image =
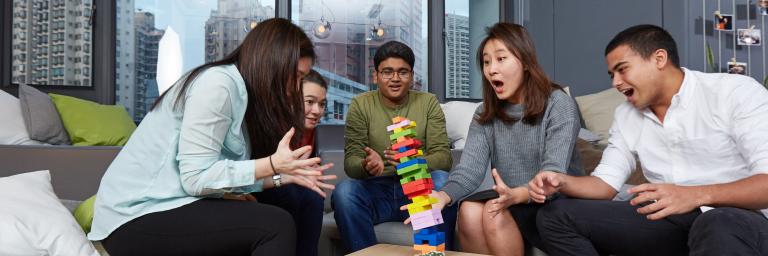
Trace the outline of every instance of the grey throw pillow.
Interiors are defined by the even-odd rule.
[[[19,97],[22,114],[26,127],[31,139],[51,144],[71,144],[69,136],[64,127],[59,114],[50,97],[46,94],[32,87],[25,85],[19,85]]]

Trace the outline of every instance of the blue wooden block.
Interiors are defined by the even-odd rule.
[[[405,168],[411,165],[418,164],[426,164],[426,160],[421,158],[414,158],[410,160],[403,163],[398,164],[396,167],[396,169],[400,169]]]
[[[413,238],[414,244],[428,244],[431,246],[437,246],[441,244],[445,243],[445,233],[443,232],[437,231],[434,226],[427,228],[421,229],[419,232],[414,234]]]
[[[398,147],[398,152],[400,153],[405,152],[410,148],[406,147],[400,147],[399,149]]]

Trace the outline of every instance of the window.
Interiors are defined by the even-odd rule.
[[[162,53],[159,44],[168,31],[172,30],[177,34],[182,55],[181,72],[186,72],[199,65],[223,58],[238,46],[250,29],[261,21],[275,16],[275,0],[211,0],[189,1],[148,0],[146,1],[117,1],[116,12],[120,14],[120,21],[116,26],[116,44],[120,50],[116,52],[116,74],[115,87],[120,89],[115,91],[117,104],[123,105],[135,121],[141,121],[158,96],[162,93],[156,80],[158,71],[158,58]]]
[[[327,79],[332,86],[328,89],[328,102],[333,102],[321,123],[344,123],[346,112],[352,98],[356,95],[376,88],[372,81],[373,63],[373,56],[377,47],[388,41],[400,41],[410,46],[415,54],[413,89],[426,91],[428,83],[427,76],[427,24],[428,0],[358,1],[331,0],[291,0],[292,21],[302,27],[313,42],[318,56],[314,68]]]
[[[87,52],[91,51],[90,44],[86,44],[79,35],[92,33],[91,29],[77,30],[73,29],[71,24],[80,24],[88,22],[87,18],[81,15],[74,15],[64,10],[83,10],[86,5],[81,1],[71,2],[67,4],[48,4],[48,1],[21,0],[14,0],[12,12],[13,22],[11,46],[12,61],[11,66],[18,67],[11,70],[11,83],[23,83],[36,85],[73,86],[78,85],[79,81],[73,68],[83,66],[63,59],[54,57],[64,53],[64,44],[69,49],[74,45]],[[66,56],[83,56],[83,51],[67,51]],[[65,25],[62,19],[73,21]],[[91,86],[91,84],[82,83],[78,86]],[[48,46],[52,48],[50,56],[47,51]],[[90,64],[83,68],[91,69]],[[49,21],[49,12],[53,18]],[[61,68],[61,64],[67,69]]]
[[[485,28],[490,26],[499,21],[499,1],[485,0],[445,0],[445,9],[444,27],[445,35],[445,95],[447,99],[459,98],[482,99],[482,73],[475,58],[475,53],[480,43],[485,36]]]

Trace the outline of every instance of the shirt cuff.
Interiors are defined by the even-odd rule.
[[[599,178],[614,189],[616,192],[620,191],[622,186],[628,178],[622,175],[617,175],[617,171],[612,172],[604,170],[604,168],[598,168],[603,170],[597,170],[590,175]]]

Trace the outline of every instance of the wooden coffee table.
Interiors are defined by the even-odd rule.
[[[348,255],[355,256],[374,256],[393,256],[414,255],[418,252],[414,250],[412,246],[408,246],[387,244],[378,244],[367,248],[353,253]],[[468,253],[462,252],[446,251],[446,256],[479,256],[483,254]]]

